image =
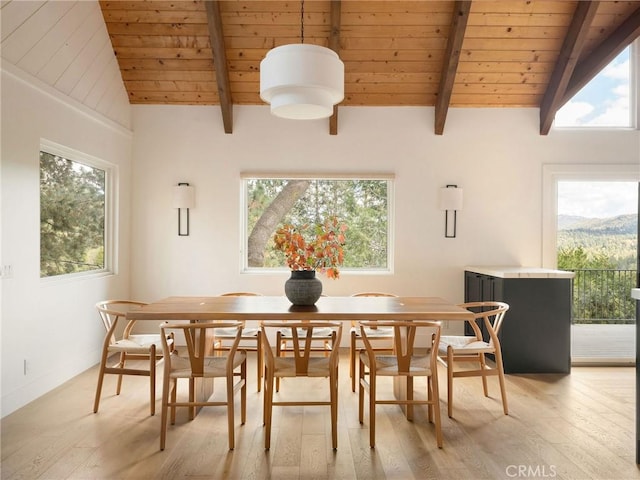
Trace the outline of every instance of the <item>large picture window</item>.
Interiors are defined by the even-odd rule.
[[[243,237],[245,271],[261,271],[286,268],[284,254],[275,248],[273,238],[276,229],[286,223],[298,225],[323,223],[328,217],[336,217],[347,226],[347,242],[344,248],[345,257],[341,272],[357,271],[382,272],[391,271],[391,203],[393,182],[390,176],[348,178],[298,177],[293,178],[253,175],[243,175],[244,220]]]
[[[46,277],[106,270],[108,265],[107,231],[108,219],[107,189],[109,170],[103,165],[99,166],[87,156],[52,144],[43,144],[40,153],[40,277]]]

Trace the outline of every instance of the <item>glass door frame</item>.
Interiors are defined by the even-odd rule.
[[[542,267],[553,269],[557,268],[557,224],[558,182],[563,181],[617,181],[640,182],[640,164],[547,164],[543,166],[542,179],[543,183],[542,188],[543,192],[542,201]]]

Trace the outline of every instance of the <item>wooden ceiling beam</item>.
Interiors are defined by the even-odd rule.
[[[606,39],[597,47],[593,51],[590,55],[581,61],[576,67],[565,92],[561,105],[566,103],[588,83],[640,35],[640,8],[638,8]]]
[[[233,127],[233,104],[231,98],[231,93],[228,69],[220,9],[219,1],[213,0],[205,0],[210,41],[213,57],[220,105],[225,133],[231,134]]]
[[[435,108],[435,135],[443,135],[444,128],[456,75],[471,6],[472,1],[456,1],[454,7],[448,39],[444,57],[445,61],[442,71]]]
[[[590,1],[588,2],[578,2],[570,25],[566,35],[556,64],[540,106],[540,135],[547,135],[550,129],[557,111],[563,103],[563,99],[582,50],[587,39],[589,30],[599,5],[599,1]]]
[[[341,21],[341,0],[331,0],[330,19],[331,25],[330,25],[329,48],[340,55],[340,43]],[[338,106],[334,104],[333,113],[329,120],[329,131],[330,135],[337,135],[338,125]]]

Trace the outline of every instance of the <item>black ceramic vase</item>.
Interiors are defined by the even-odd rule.
[[[291,276],[285,283],[285,294],[293,305],[304,306],[309,306],[314,305],[321,295],[322,291],[322,284],[320,280],[316,278],[316,270],[300,270],[298,271],[291,271]]]

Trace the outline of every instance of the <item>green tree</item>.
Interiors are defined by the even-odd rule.
[[[335,217],[348,226],[348,241],[344,248],[345,257],[343,267],[348,268],[383,268],[387,266],[388,228],[388,182],[384,180],[336,179],[298,180],[273,179],[248,179],[247,184],[248,202],[247,223],[249,243],[248,252],[248,266],[280,267],[285,265],[284,255],[275,248],[272,237],[278,227],[285,223],[302,226],[307,223],[322,223],[326,218]],[[303,186],[296,190],[299,194],[297,201],[290,206],[291,195],[281,194],[295,185]],[[262,252],[255,252],[260,247]]]
[[[558,268],[576,272],[573,281],[573,315],[574,323],[624,323],[631,322],[635,314],[635,308],[629,296],[630,291],[635,281],[635,270],[619,270],[616,261],[603,253],[588,253],[582,246],[561,248],[558,252]]]
[[[582,245],[575,247],[566,247],[559,249],[557,263],[559,269],[567,270],[582,269],[613,269],[617,268],[616,264],[613,260],[603,253],[593,253],[589,254]]]
[[[40,240],[41,276],[44,277],[100,269],[104,268],[105,206],[105,172],[46,152],[40,152]]]
[[[253,208],[250,223],[253,225],[248,240],[248,267],[259,267],[264,265],[265,248],[276,229],[286,214],[306,191],[310,184],[309,180],[295,180],[285,184],[282,189],[278,191],[272,201],[268,201],[269,197],[265,193],[266,188],[258,185],[251,197],[251,204]],[[262,213],[258,216],[255,212],[257,205]]]

